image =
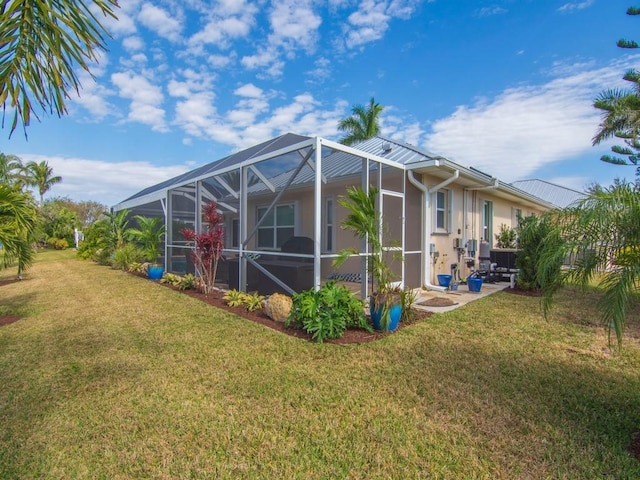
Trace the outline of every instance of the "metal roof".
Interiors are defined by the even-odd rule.
[[[485,185],[495,183],[503,194],[511,195],[549,207],[559,204],[524,188],[515,182],[511,185],[501,182],[497,182],[496,178],[472,168],[464,167],[441,156],[408,144],[380,136],[377,136],[348,147],[321,138],[322,150],[322,173],[325,179],[336,178],[359,174],[362,168],[360,152],[373,159],[383,162],[382,168],[395,165],[399,168],[425,171],[435,176],[459,169],[462,185]],[[312,141],[311,137],[288,133],[215,161],[153,186],[147,188],[126,199],[114,208],[120,209],[165,198],[168,190],[230,169],[253,159],[257,161],[266,155],[293,147],[297,144]],[[302,159],[293,152],[281,153],[272,160],[281,164],[286,161],[292,167],[283,173],[269,175],[263,172],[276,189],[281,188],[286,184],[291,174]],[[313,169],[307,164],[301,170],[291,185],[298,185],[313,183],[315,176]],[[261,182],[250,187],[249,193],[259,193],[266,186]],[[337,150],[344,147],[346,151]]]
[[[586,197],[585,193],[581,192],[546,181],[537,179],[524,180],[512,182],[511,185],[523,191],[542,199],[551,204],[559,208],[564,208]]]

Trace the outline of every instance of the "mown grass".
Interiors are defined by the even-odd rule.
[[[445,314],[437,315],[377,342],[356,346],[319,345],[283,335],[143,279],[64,256],[53,259],[43,252],[24,281],[0,287],[0,314],[19,313],[24,319],[0,328],[0,478],[221,478],[225,479],[286,478],[324,479],[427,478],[442,479],[640,478],[640,463],[624,451],[640,424],[640,344],[634,323],[621,353],[610,352],[604,330],[592,323],[595,292],[564,291],[551,322],[541,318],[538,299],[500,293]]]

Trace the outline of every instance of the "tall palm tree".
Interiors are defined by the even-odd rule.
[[[352,115],[341,120],[338,125],[338,130],[346,133],[346,136],[339,140],[343,145],[350,145],[374,137],[380,133],[379,120],[379,116],[385,107],[375,102],[373,96],[366,107],[361,105],[354,105],[352,108]]]
[[[616,183],[612,187],[596,189],[576,206],[549,212],[564,242],[561,246],[556,242],[542,242],[538,275],[544,296],[545,315],[549,312],[553,295],[564,283],[572,283],[585,287],[595,280],[605,292],[598,305],[605,325],[616,332],[617,341],[621,343],[628,309],[640,296],[640,203],[640,186],[627,183]],[[570,253],[578,259],[573,268],[564,270],[558,276],[556,266]]]
[[[50,190],[52,186],[62,181],[62,176],[53,176],[53,170],[45,160],[38,163],[31,161],[26,164],[25,169],[27,173],[27,183],[32,186],[37,188],[40,196],[40,201],[39,206],[42,207],[44,194]]]
[[[66,113],[66,101],[71,90],[79,91],[78,67],[89,72],[88,63],[99,61],[99,51],[105,50],[105,38],[108,34],[92,12],[99,11],[105,16],[115,18],[114,10],[118,7],[118,0],[94,0],[90,1],[72,0],[42,1],[38,0],[16,0],[0,2],[0,37],[2,41],[2,53],[0,57],[0,102],[3,107],[3,121],[6,110],[14,112],[11,127],[12,134],[20,120],[24,129],[29,125],[32,112],[38,118],[35,108],[57,113],[58,117]]]
[[[31,265],[35,252],[33,248],[32,235],[37,225],[37,211],[30,193],[17,190],[7,185],[0,184],[0,242],[3,246],[4,254],[0,267],[5,268],[17,261],[18,266],[18,276]]]

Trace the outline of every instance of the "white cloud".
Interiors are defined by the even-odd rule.
[[[121,72],[119,73],[114,73],[111,77],[112,82],[119,88],[119,95],[123,98],[131,99],[130,108],[126,121],[143,123],[151,126],[153,130],[163,132],[168,131],[165,121],[165,111],[161,108],[164,98],[160,87],[154,85],[143,76],[132,72]]]
[[[314,51],[318,37],[318,29],[322,22],[321,16],[314,12],[312,1],[306,0],[281,0],[276,3],[270,15],[270,20],[272,32],[269,38],[269,42],[274,45],[281,46],[290,51],[301,49],[310,53]]]
[[[114,113],[114,107],[108,103],[107,97],[113,93],[103,85],[96,82],[87,72],[82,72],[79,77],[83,88],[79,92],[78,96],[73,99],[74,103],[84,108],[90,115],[89,121],[96,122],[103,120],[107,116]]]
[[[632,63],[629,56],[627,59],[599,69],[576,65],[571,69],[557,69],[564,74],[541,85],[527,85],[508,89],[492,99],[481,99],[469,106],[459,106],[451,116],[435,121],[432,126],[433,132],[427,137],[426,144],[429,149],[449,157],[464,165],[470,165],[495,175],[507,182],[527,177],[542,166],[592,152],[591,139],[599,123],[599,114],[592,106],[593,99],[601,90],[620,84],[620,72],[625,70],[623,65]]]
[[[47,161],[54,171],[63,178],[63,182],[55,186],[49,196],[67,196],[75,200],[92,200],[111,206],[144,188],[176,176],[190,169],[185,165],[157,166],[149,162],[130,161],[126,162],[107,162],[98,160],[68,157],[25,154],[19,154],[23,161]]]
[[[382,38],[388,28],[391,18],[386,12],[386,1],[366,0],[360,4],[359,9],[348,17],[348,26],[346,30],[346,34],[345,43],[347,48],[351,49]]]
[[[579,2],[569,2],[564,4],[558,8],[558,11],[563,12],[572,12],[577,10],[581,10],[589,7],[593,4],[595,0],[587,0]]]
[[[182,27],[181,22],[173,15],[165,10],[148,2],[143,4],[138,16],[138,20],[145,26],[167,40],[174,42],[179,40]]]
[[[507,13],[507,9],[503,8],[499,6],[491,6],[489,7],[484,7],[479,9],[477,13],[478,17],[485,17],[497,15]]]
[[[137,36],[130,36],[123,39],[122,44],[125,49],[131,52],[140,50],[144,48],[144,42],[141,37]]]
[[[263,90],[250,83],[242,86],[238,88],[234,91],[234,94],[240,96],[254,98],[261,98],[264,94]]]
[[[224,68],[234,62],[237,56],[235,52],[231,52],[230,54],[226,55],[213,54],[208,56],[207,60],[210,65],[215,68]]]

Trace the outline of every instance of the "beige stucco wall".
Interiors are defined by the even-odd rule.
[[[461,275],[466,276],[469,272],[465,265],[466,250],[460,251],[454,248],[454,239],[458,239],[464,247],[466,240],[476,239],[479,243],[482,238],[483,205],[485,201],[493,201],[493,230],[490,242],[495,245],[495,235],[502,223],[515,228],[515,208],[521,209],[524,216],[542,211],[533,210],[517,200],[501,198],[491,190],[467,191],[467,213],[466,218],[463,209],[465,193],[463,186],[454,183],[445,188],[453,193],[450,197],[450,224],[447,232],[434,232],[430,239],[439,255],[434,263],[430,255],[427,261],[431,262],[432,283],[437,284],[436,277],[437,273],[451,273],[451,263],[458,263],[461,268]],[[422,193],[403,178],[403,171],[394,169],[384,170],[383,188],[400,192],[405,191],[405,252],[420,252],[422,244]],[[339,228],[348,211],[338,205],[338,199],[346,194],[347,186],[360,185],[360,177],[353,177],[339,182],[324,184],[322,188],[322,199],[333,198],[335,215],[333,226],[334,233],[333,252],[322,251],[324,255],[336,254],[340,249],[349,247],[360,248],[360,243],[351,233]],[[314,190],[308,187],[303,189],[291,189],[284,194],[278,203],[295,203],[297,208],[296,235],[314,238]],[[384,221],[387,228],[387,243],[400,240],[403,222],[401,200],[385,196]],[[405,285],[418,288],[421,284],[421,253],[405,255]],[[276,194],[272,194],[250,199],[248,211],[249,230],[254,226],[257,206],[268,206]],[[338,270],[343,273],[360,273],[360,259],[354,258],[349,260]],[[322,277],[326,278],[334,270],[332,258],[322,258]],[[424,185],[433,186],[442,180],[425,176],[421,178]],[[431,226],[435,230],[435,196],[431,202]],[[391,263],[394,270],[400,276],[400,264],[396,261]],[[248,249],[256,249],[255,236],[248,245]],[[323,219],[323,235],[326,226]],[[226,243],[230,244],[230,235]]]

